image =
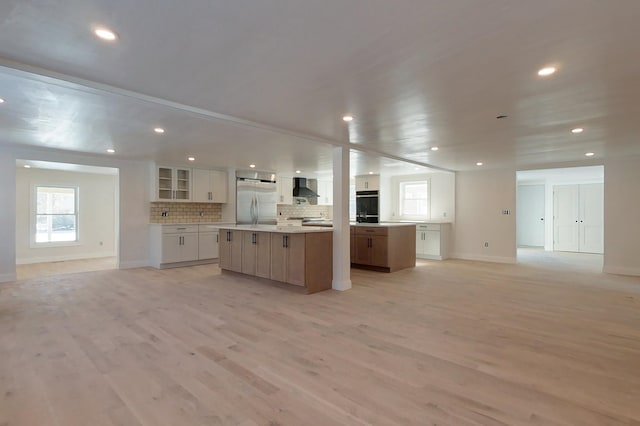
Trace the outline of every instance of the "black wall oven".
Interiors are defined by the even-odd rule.
[[[379,195],[378,191],[356,191],[356,221],[360,223],[379,223]]]

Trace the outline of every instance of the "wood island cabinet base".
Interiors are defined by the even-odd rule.
[[[415,267],[416,263],[416,225],[390,226],[373,226],[360,225],[351,227],[351,267],[383,272],[394,272],[402,269]]]
[[[329,231],[325,232],[299,232],[289,233],[283,232],[255,231],[221,228],[220,233],[221,237],[220,268],[225,272],[230,271],[262,279],[266,281],[282,283],[301,288],[309,294],[314,293],[332,288],[333,268],[333,233]],[[240,266],[234,267],[233,259],[241,259]],[[235,252],[226,246],[236,246]]]

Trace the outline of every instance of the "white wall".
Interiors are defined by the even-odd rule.
[[[115,256],[116,224],[115,198],[117,191],[117,176],[104,174],[72,172],[34,168],[29,169],[20,168],[16,169],[16,264]],[[35,218],[32,212],[35,198],[34,189],[36,185],[78,186],[78,221],[79,239],[77,243],[62,246],[32,245],[34,228],[32,223]]]
[[[436,172],[412,175],[386,176],[381,176],[381,220],[385,221],[390,220],[400,220],[397,214],[399,210],[399,186],[401,182],[410,181],[429,180],[430,184],[430,216],[424,219],[452,222],[455,222],[455,173],[447,172]]]
[[[510,263],[516,263],[516,223],[515,219],[516,191],[516,174],[514,169],[465,172],[457,172],[456,177],[455,193],[456,197],[456,208],[452,257],[463,259]],[[502,209],[510,209],[511,215],[502,214]],[[489,247],[483,246],[486,241]]]
[[[640,275],[640,227],[638,223],[640,216],[640,157],[628,159],[614,159],[605,161],[604,212],[605,216],[604,249],[604,272],[631,275]]]
[[[0,220],[0,281],[10,281],[15,279],[15,257],[16,249],[15,234],[16,188],[15,179],[16,173],[15,160],[19,159],[60,162],[119,168],[119,197],[117,208],[119,212],[119,232],[117,246],[120,268],[149,266],[148,236],[149,232],[149,207],[151,182],[149,172],[149,162],[129,161],[106,155],[98,155],[94,156],[77,154],[61,151],[22,148],[0,144],[0,195],[5,204]]]

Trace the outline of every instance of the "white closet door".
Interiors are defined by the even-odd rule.
[[[581,184],[579,193],[580,203],[579,207],[580,211],[579,219],[580,251],[590,253],[603,253],[603,220],[603,184]]]
[[[579,185],[559,185],[554,187],[554,250],[559,251],[579,251]]]
[[[516,219],[517,225],[517,246],[539,247],[543,247],[545,243],[545,185],[519,185],[517,193]]]

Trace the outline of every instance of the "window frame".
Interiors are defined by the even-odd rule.
[[[398,179],[396,189],[396,204],[397,218],[400,220],[428,220],[431,216],[431,180],[427,177],[422,177],[415,176]],[[404,214],[403,208],[404,200],[404,186],[408,184],[417,184],[419,183],[423,183],[427,185],[427,189],[426,202],[427,200],[426,213],[423,215],[414,215]]]
[[[76,246],[81,244],[80,234],[79,189],[79,185],[59,184],[48,183],[46,184],[33,184],[31,192],[30,225],[30,248],[64,247],[67,246]],[[57,188],[74,189],[74,211],[76,230],[76,238],[72,241],[57,241],[37,242],[36,240],[37,226],[37,219],[39,215],[37,209],[37,202],[38,188]]]

